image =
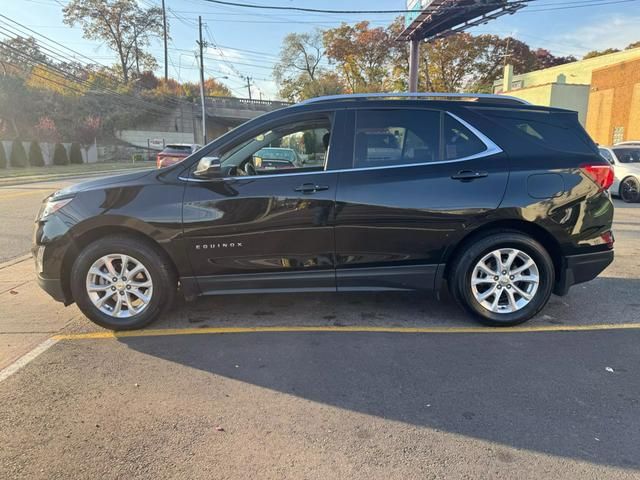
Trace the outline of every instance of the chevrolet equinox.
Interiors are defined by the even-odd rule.
[[[318,98],[263,115],[223,135],[174,166],[85,182],[56,192],[45,200],[37,219],[33,251],[40,285],[55,299],[68,305],[75,302],[86,316],[99,325],[116,331],[145,327],[170,306],[178,290],[189,300],[201,295],[242,294],[269,292],[438,291],[446,284],[454,299],[480,322],[498,327],[519,324],[540,312],[553,293],[564,296],[572,285],[594,279],[613,259],[613,207],[608,190],[613,180],[612,168],[579,123],[576,112],[537,106],[506,96],[440,94],[361,94]],[[267,148],[293,149],[301,163],[286,169],[259,169],[259,152]]]

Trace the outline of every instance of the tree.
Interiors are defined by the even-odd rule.
[[[54,120],[51,117],[45,116],[39,118],[38,122],[34,128],[37,141],[44,143],[44,150],[47,160],[51,160],[51,146],[60,140],[60,135]]]
[[[364,21],[353,25],[343,24],[339,27],[327,30],[322,34],[327,57],[338,66],[338,72],[349,91],[353,93],[362,92],[372,92],[384,90],[390,65],[390,52],[394,49],[396,42],[387,29],[381,27],[369,28],[369,22]]]
[[[35,141],[32,141],[29,148],[29,165],[36,167],[41,167],[45,165],[43,155],[40,146],[39,142]]]
[[[7,167],[7,162],[6,153],[2,141],[0,141],[0,169],[3,169]]]
[[[103,41],[119,56],[119,69],[123,82],[128,83],[134,71],[138,76],[143,70],[153,70],[156,65],[155,58],[144,50],[150,43],[151,38],[161,36],[163,32],[162,11],[160,7],[142,8],[136,0],[72,0],[63,8],[64,22],[72,27],[78,24],[83,28],[83,35],[86,39]]]
[[[82,152],[79,144],[77,143],[72,143],[70,148],[69,157],[69,162],[72,164],[80,164],[84,163],[83,161]]]
[[[66,149],[64,147],[61,143],[57,143],[55,146],[53,158],[53,164],[60,166],[69,164],[69,159],[67,155]]]
[[[322,33],[318,28],[312,32],[299,34],[295,33],[288,34],[284,39],[279,56],[279,60],[274,69],[274,76],[279,83],[286,79],[297,78],[300,74],[314,82],[317,73],[320,67],[320,63],[325,56],[322,40]]]
[[[537,61],[537,69],[543,69],[561,65],[577,61],[577,58],[571,55],[567,56],[562,56],[558,57],[553,55],[550,51],[545,49],[539,48],[534,51]]]
[[[625,49],[626,50],[637,48],[640,48],[640,41],[636,41],[628,45]]]
[[[583,60],[584,60],[597,57],[614,53],[620,52],[620,50],[616,48],[606,48],[608,49],[601,50],[597,50],[591,51],[586,54],[583,56]]]
[[[15,168],[23,168],[27,166],[27,157],[22,141],[17,139],[12,142],[12,148],[10,158],[10,165]]]
[[[29,72],[34,64],[40,62],[47,61],[47,57],[41,50],[36,40],[32,37],[25,37],[18,36],[11,38],[2,40],[4,44],[0,44],[0,62],[3,66],[3,72],[5,75],[10,74],[16,74],[22,72]]]
[[[101,118],[97,116],[89,116],[84,118],[80,124],[76,126],[76,137],[81,145],[84,149],[88,159],[88,150],[92,144],[96,141],[96,138],[101,128]]]

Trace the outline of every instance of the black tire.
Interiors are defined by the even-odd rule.
[[[491,231],[466,245],[457,259],[455,259],[448,278],[449,289],[456,302],[482,323],[489,326],[506,327],[520,324],[530,319],[542,310],[547,303],[552,293],[555,276],[554,264],[547,251],[539,242],[527,235],[513,230]],[[498,313],[485,308],[474,296],[471,285],[471,280],[474,267],[486,254],[501,248],[515,248],[527,254],[535,263],[538,269],[539,277],[538,289],[528,304],[519,310],[508,313]]]
[[[640,181],[634,177],[630,176],[625,178],[624,178],[620,184],[619,197],[626,203],[636,203],[640,201]]]
[[[140,239],[122,235],[115,235],[99,239],[85,247],[74,262],[71,273],[70,285],[73,297],[76,303],[85,316],[98,325],[111,330],[131,330],[143,328],[158,318],[160,314],[171,306],[174,300],[177,288],[177,281],[172,264],[155,246]],[[93,304],[86,287],[87,277],[90,268],[99,258],[112,254],[123,254],[133,257],[138,261],[143,264],[149,273],[153,284],[153,290],[151,298],[146,307],[139,313],[126,318],[117,318],[103,312]]]

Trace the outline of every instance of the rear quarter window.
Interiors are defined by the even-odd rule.
[[[570,112],[557,112],[478,108],[473,110],[490,119],[512,132],[516,132],[524,138],[545,147],[555,150],[586,154],[597,153],[597,147],[580,124],[577,118],[577,114]]]

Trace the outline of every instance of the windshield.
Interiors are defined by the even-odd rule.
[[[620,163],[626,164],[635,163],[640,163],[640,147],[625,147],[621,148],[614,148],[613,150]]]

